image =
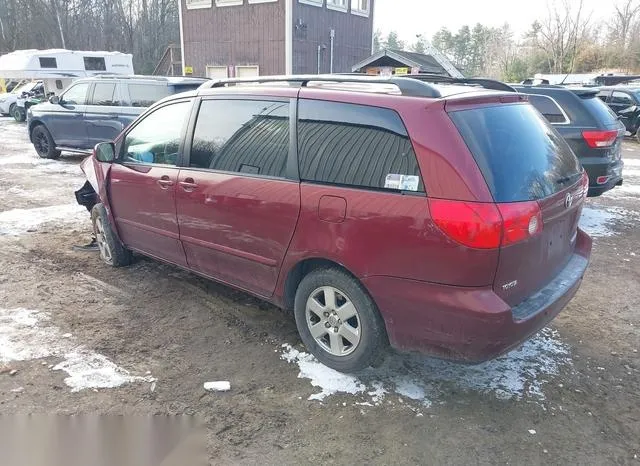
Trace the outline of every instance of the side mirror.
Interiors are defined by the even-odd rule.
[[[60,103],[60,99],[58,96],[54,95],[53,95],[49,97],[49,102],[52,104],[57,105]]]
[[[94,156],[98,161],[108,163],[112,163],[115,159],[115,144],[108,142],[104,142],[96,145],[94,149]]]

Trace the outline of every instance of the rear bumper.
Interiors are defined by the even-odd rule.
[[[618,185],[622,184],[623,179],[622,172],[624,165],[622,159],[612,160],[608,157],[584,157],[579,159],[585,169],[589,177],[589,187],[588,196],[593,197],[598,196]],[[607,177],[606,183],[598,183],[599,177]]]
[[[574,255],[562,271],[545,287],[513,309],[494,293],[491,287],[477,288],[456,287],[389,277],[370,277],[362,281],[377,303],[385,322],[390,342],[393,347],[402,351],[418,351],[445,358],[469,362],[480,362],[494,358],[521,344],[549,323],[567,304],[578,290],[588,263],[591,251],[591,238],[579,229]]]

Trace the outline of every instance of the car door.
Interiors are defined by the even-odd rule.
[[[192,100],[182,100],[168,103],[154,110],[138,121],[125,134],[119,144],[119,155],[117,163],[113,164],[110,174],[109,198],[114,218],[121,240],[130,248],[151,256],[182,266],[186,266],[185,254],[180,242],[176,211],[176,186],[179,170],[178,165],[183,149],[183,136],[188,120],[192,104]]]
[[[95,83],[86,107],[84,119],[87,130],[88,141],[87,148],[91,148],[101,142],[114,140],[124,129],[118,108],[121,104],[121,100],[118,82],[114,80],[105,80],[104,82],[98,81]]]
[[[53,113],[48,120],[47,126],[57,146],[75,148],[86,148],[88,143],[86,127],[83,120],[88,96],[91,89],[91,82],[84,81],[74,84],[65,92],[61,95],[59,104],[55,106]]]
[[[632,126],[632,122],[631,118],[635,109],[635,102],[631,95],[626,92],[615,90],[612,94],[610,102],[610,106],[615,113],[619,116],[620,120],[628,130]]]
[[[300,186],[293,172],[290,150],[292,138],[290,114],[294,105],[287,97],[296,93],[283,90],[283,98],[272,99],[264,98],[241,100],[203,100],[198,111],[190,149],[189,168],[182,169],[179,175],[176,197],[180,236],[186,254],[189,267],[196,271],[263,296],[273,295],[281,265],[297,224],[300,208]]]

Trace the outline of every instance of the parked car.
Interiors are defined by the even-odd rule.
[[[206,83],[197,91],[166,98],[142,114],[112,143],[97,144],[93,155],[81,164],[90,184],[76,193],[78,202],[90,208],[102,260],[115,267],[131,264],[133,251],[153,257],[245,291],[293,311],[301,339],[312,354],[325,365],[344,372],[360,370],[381,359],[388,344],[401,350],[416,350],[451,359],[478,362],[505,353],[536,333],[558,314],[578,290],[590,256],[591,239],[577,226],[589,184],[585,172],[564,140],[520,94],[457,86],[435,86],[409,78],[317,77],[255,78],[260,85],[233,86],[242,79]]]
[[[31,107],[28,111],[28,126],[29,136],[39,156],[43,158],[56,158],[60,156],[61,151],[88,152],[99,142],[112,140],[146,108],[166,96],[195,89],[207,80],[198,78],[102,75],[77,80],[59,96],[52,96],[48,102]]]
[[[0,95],[0,114],[14,116],[17,99],[24,93],[28,93],[42,87],[43,83],[40,81],[29,81],[17,86],[10,92]]]
[[[563,136],[586,170],[589,176],[589,196],[598,196],[623,183],[622,143],[625,131],[624,126],[617,117],[598,97],[598,88],[566,87],[547,85],[523,86],[513,85],[518,92],[529,94],[530,103],[538,109],[558,132]]]
[[[633,86],[628,86],[606,87],[601,88],[598,97],[612,109],[624,125],[627,131],[640,142],[640,105],[640,84]]]

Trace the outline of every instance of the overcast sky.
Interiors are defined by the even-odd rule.
[[[526,32],[534,19],[545,16],[547,9],[547,0],[383,0],[375,0],[375,26],[385,34],[392,30],[396,30],[402,39],[410,43],[415,41],[416,34],[423,34],[430,39],[440,27],[446,27],[454,31],[463,25],[473,25],[478,22],[488,26],[500,26],[506,22],[510,23],[514,31],[520,34]],[[585,11],[592,14],[592,21],[597,22],[609,16],[613,11],[611,0],[584,0]],[[579,0],[566,0],[572,5],[579,5]]]

